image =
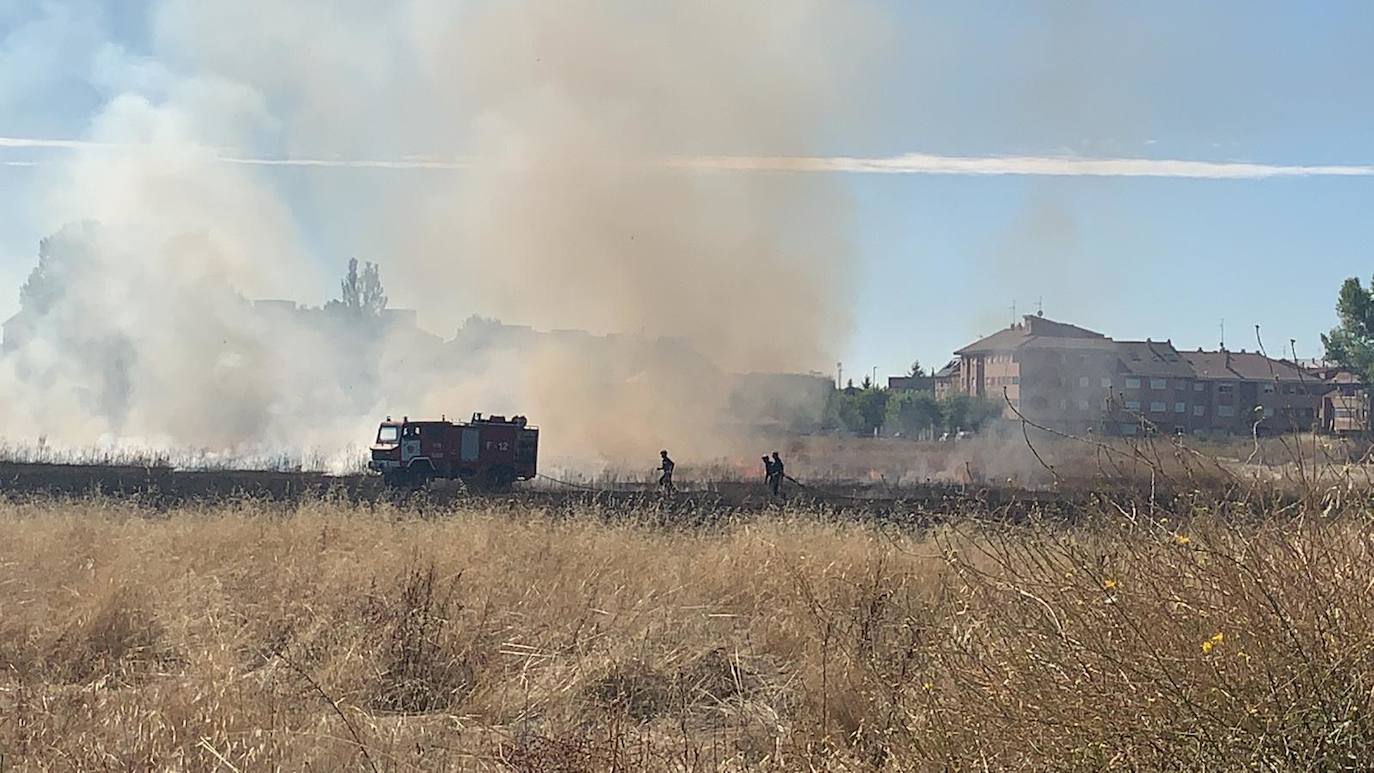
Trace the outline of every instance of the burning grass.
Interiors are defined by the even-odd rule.
[[[1227,523],[1206,505],[1171,515],[1105,508],[1083,512],[1079,524],[998,525],[987,512],[920,533],[880,530],[829,511],[794,511],[682,529],[644,526],[651,518],[555,515],[506,505],[417,515],[399,509],[314,502],[288,508],[247,502],[151,513],[117,500],[0,502],[0,755],[18,767],[448,770],[762,769],[1089,768],[1328,768],[1357,765],[1374,741],[1374,597],[1368,593],[1374,529],[1363,503],[1247,524]]]

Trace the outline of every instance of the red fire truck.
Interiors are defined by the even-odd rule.
[[[477,412],[469,422],[432,421],[413,421],[407,417],[396,423],[389,418],[380,425],[371,453],[369,468],[381,474],[388,485],[422,487],[435,478],[460,479],[473,485],[496,490],[507,489],[514,481],[532,479],[537,473],[538,429],[529,425],[525,417],[483,416]]]

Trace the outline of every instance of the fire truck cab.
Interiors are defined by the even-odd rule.
[[[435,478],[462,480],[471,485],[497,490],[507,489],[514,481],[532,479],[537,473],[538,429],[529,425],[525,417],[484,416],[477,412],[469,422],[450,422],[445,419],[414,421],[405,416],[399,423],[389,418],[381,423],[371,450],[370,469],[381,474],[389,486],[423,486]]]

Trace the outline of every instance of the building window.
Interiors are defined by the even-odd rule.
[[[1112,381],[1111,377],[1101,377],[1101,388],[1108,389],[1112,387]]]
[[[1077,404],[1079,409],[1083,411],[1090,411],[1090,402],[1085,399],[1080,399]]]
[[[1266,383],[1262,385],[1262,392],[1265,394],[1274,394],[1276,385],[1272,383]]]
[[[1283,386],[1283,393],[1286,394],[1291,395],[1296,393],[1296,386],[1292,384],[1288,384]]]
[[[1127,377],[1125,380],[1125,387],[1128,389],[1139,389],[1141,386],[1141,380],[1137,377]]]
[[[1234,390],[1234,384],[1230,382],[1222,382],[1217,385],[1217,392],[1223,394],[1232,393]]]
[[[1010,376],[1011,384],[1015,385],[1019,385],[1019,376],[1012,376],[1011,378]]]
[[[1184,380],[1175,380],[1175,389],[1178,391],[1186,391],[1187,387],[1187,382]]]
[[[1218,405],[1216,412],[1219,417],[1234,417],[1234,406],[1228,405]]]
[[[1124,408],[1128,411],[1138,412],[1140,408],[1140,402],[1133,400],[1129,400],[1124,403]]]
[[[1167,411],[1167,405],[1163,402],[1156,401],[1150,403],[1150,412],[1155,413],[1162,413]]]
[[[1085,376],[1081,376],[1079,379],[1079,388],[1087,388],[1090,383],[1089,377]]]
[[[1181,414],[1186,413],[1187,407],[1185,402],[1174,402],[1174,412]]]
[[[1203,392],[1205,389],[1205,383],[1198,381],[1200,382],[1194,382],[1193,387],[1194,392]]]
[[[1120,433],[1125,436],[1134,436],[1137,431],[1137,426],[1132,423],[1130,424],[1120,424]]]
[[[1167,389],[1167,380],[1160,378],[1152,378],[1150,381],[1150,389],[1155,390],[1163,390]]]
[[[1205,416],[1206,411],[1205,406],[1199,405],[1195,405],[1193,408],[1193,415],[1196,417],[1200,417]]]
[[[1264,418],[1272,418],[1275,413],[1274,407],[1270,406],[1264,406]]]

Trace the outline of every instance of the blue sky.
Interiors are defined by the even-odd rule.
[[[1258,323],[1272,353],[1296,338],[1300,357],[1320,355],[1319,334],[1335,324],[1332,303],[1341,279],[1372,274],[1374,175],[1303,175],[1233,179],[1157,176],[859,174],[851,172],[809,172],[841,175],[852,198],[856,243],[847,261],[858,288],[852,298],[854,326],[841,355],[848,373],[899,373],[914,358],[936,365],[961,344],[1009,322],[1013,303],[1025,314],[1042,302],[1046,314],[1119,337],[1172,339],[1179,347],[1216,346],[1223,318],[1231,347],[1251,349]],[[892,2],[874,4],[886,16],[888,44],[868,83],[847,102],[853,113],[826,123],[824,153],[834,156],[885,158],[910,153],[983,158],[1028,156],[1245,162],[1287,166],[1374,164],[1374,4],[1363,2],[1288,3]],[[114,92],[100,64],[112,51],[156,60],[141,4],[0,2],[0,137],[80,139]],[[61,149],[0,148],[0,315],[9,313],[45,225],[33,201],[44,167],[6,165],[2,162],[52,159]],[[296,169],[273,174],[321,252],[345,249],[326,200],[309,194],[321,175],[377,182],[386,176],[436,172]],[[719,150],[760,156],[794,151],[751,147]]]
[[[1236,180],[1054,177],[896,177],[855,179],[865,230],[866,278],[858,329],[876,332],[855,338],[850,357],[856,365],[894,369],[900,340],[917,341],[912,354],[933,361],[968,339],[1009,321],[1011,304],[1026,313],[1042,298],[1046,313],[1121,337],[1171,338],[1178,346],[1216,346],[1224,318],[1229,346],[1252,348],[1258,323],[1271,350],[1296,338],[1300,357],[1319,354],[1318,335],[1334,324],[1334,289],[1346,276],[1372,274],[1374,181],[1367,177]],[[968,155],[1072,153],[1087,156],[1251,161],[1284,164],[1365,164],[1374,159],[1374,46],[1374,5],[1366,3],[958,3],[900,6],[922,44],[907,50],[890,83],[890,101],[900,104],[874,154],[917,148],[925,152]],[[933,67],[949,76],[933,81],[921,75]]]

